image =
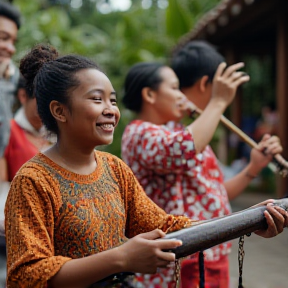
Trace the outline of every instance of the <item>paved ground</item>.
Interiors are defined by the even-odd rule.
[[[251,237],[246,237],[244,245],[245,255],[243,269],[243,286],[246,288],[288,288],[288,227],[283,232],[276,237],[270,239],[266,239],[252,234]],[[232,202],[233,211],[247,208],[261,201],[269,198],[269,196],[245,193]],[[238,288],[238,260],[237,256],[238,244],[238,239],[234,239],[233,242],[232,252],[230,256],[230,264],[231,288]]]

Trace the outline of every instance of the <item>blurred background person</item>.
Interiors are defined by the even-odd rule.
[[[256,122],[256,126],[254,134],[254,139],[257,141],[262,138],[264,134],[278,135],[279,116],[278,114],[274,103],[270,103],[262,107],[261,112],[261,117],[257,123]]]
[[[207,143],[211,140],[220,118],[226,108],[234,98],[237,87],[250,79],[236,71],[244,65],[239,63],[224,70],[226,66],[223,62],[217,72],[219,80],[216,76],[212,93],[211,86],[209,90],[212,95],[207,94],[207,109],[193,122],[190,118],[190,123],[185,127],[178,122],[182,119],[186,111],[190,109],[190,103],[180,89],[178,78],[170,67],[156,63],[138,63],[131,67],[125,79],[123,102],[126,108],[137,113],[136,119],[127,125],[122,138],[122,158],[130,166],[149,197],[158,205],[166,211],[179,215],[184,214],[195,220],[198,216],[201,220],[226,215],[231,212],[221,173],[217,165],[217,161],[210,147],[206,147]],[[144,282],[142,287],[167,288],[173,287],[173,269],[163,269],[158,274],[139,277],[139,282]],[[199,281],[198,268],[189,266],[188,272],[185,268],[185,278],[181,275],[182,287],[198,287]],[[205,277],[208,287],[214,272],[217,267]],[[223,242],[221,252],[231,249],[229,244]],[[188,277],[189,286],[184,281]],[[183,260],[182,269],[186,267]],[[234,72],[237,77],[232,77]]]
[[[9,186],[9,183],[3,181],[6,172],[3,170],[4,162],[3,153],[8,143],[10,131],[10,120],[13,116],[12,109],[15,98],[15,93],[19,77],[19,71],[12,61],[12,57],[16,51],[15,44],[20,26],[20,12],[13,6],[9,3],[0,2],[0,286],[4,288],[6,280],[6,249],[3,225],[4,215],[4,207]]]
[[[278,137],[265,134],[259,141],[257,149],[250,150],[249,162],[245,166],[241,165],[241,170],[233,177],[225,181],[223,173],[219,166],[219,161],[209,145],[211,138],[204,145],[202,150],[198,151],[196,157],[192,157],[196,162],[190,181],[193,181],[193,187],[190,208],[187,212],[192,218],[196,217],[205,220],[221,216],[222,213],[231,213],[230,201],[240,195],[251,182],[268,164],[272,160],[272,156],[283,151]],[[191,41],[176,51],[172,57],[171,65],[179,80],[181,90],[190,101],[203,111],[202,115],[195,120],[195,124],[211,105],[215,91],[215,81],[224,82],[223,76],[227,73],[231,73],[230,79],[237,83],[237,77],[245,77],[245,73],[238,71],[232,73],[226,68],[222,76],[218,74],[217,70],[225,61],[224,57],[211,45],[205,41]],[[222,244],[218,245],[204,251],[205,257],[205,267],[206,287],[212,288],[228,288],[230,284],[229,260],[228,256],[231,251],[231,242],[227,242]],[[183,287],[188,288],[195,287],[196,283],[195,279],[199,278],[198,262],[196,256],[182,261],[182,280]],[[210,119],[210,126],[220,121],[219,117]],[[231,80],[229,88],[236,94],[235,84]],[[197,139],[195,134],[197,130],[193,129],[194,138]],[[202,129],[203,134],[207,133],[207,129]],[[246,76],[250,81],[250,76]],[[215,133],[216,126],[213,127]],[[224,98],[224,94],[222,90],[222,95]],[[214,110],[218,106],[214,106]]]
[[[238,196],[254,178],[271,160],[273,154],[281,152],[282,148],[278,138],[266,135],[259,145],[259,149],[252,149],[250,162],[232,179],[225,181],[217,159],[209,144],[221,117],[227,107],[233,100],[239,85],[249,81],[250,77],[237,70],[243,67],[245,63],[238,63],[227,67],[222,56],[206,43],[190,43],[180,51],[173,63],[177,77],[171,68],[153,63],[138,63],[131,68],[125,80],[123,102],[126,107],[137,114],[137,118],[126,127],[122,139],[122,158],[130,166],[149,197],[167,212],[178,214],[184,214],[193,219],[206,220],[231,214],[230,200]],[[231,250],[231,242],[226,242],[205,251],[205,271],[206,287],[229,288],[229,261],[228,256]],[[196,254],[190,259],[183,260],[181,274],[183,288],[194,288],[199,286],[199,278],[198,259]],[[183,118],[186,103],[189,111],[189,99],[204,111],[195,121],[190,120],[190,124],[185,127],[177,122]],[[156,287],[160,283],[165,286],[158,287],[169,287],[171,280],[171,274],[164,272],[141,279],[146,285],[150,281],[151,287]],[[265,146],[267,150],[267,156],[260,152]]]
[[[15,44],[17,37],[18,30],[20,27],[20,13],[15,7],[8,3],[1,2],[0,3],[0,157],[2,157],[9,138],[9,122],[12,117],[12,107],[15,99],[14,97],[19,76],[19,72],[18,68],[14,65],[11,59],[15,52],[16,51]],[[0,169],[0,175],[2,172]]]
[[[39,116],[37,110],[36,98],[28,94],[25,85],[25,80],[22,75],[20,77],[16,92],[16,95],[19,100],[20,106],[15,115],[14,119],[10,120],[9,138],[7,146],[5,148],[4,155],[0,159],[1,182],[0,205],[0,284],[3,288],[6,280],[6,248],[5,241],[4,218],[4,209],[7,196],[11,181],[21,166],[27,161],[41,151],[51,145],[52,142],[46,138],[46,133]]]
[[[51,140],[48,140],[46,136],[46,131],[38,114],[37,107],[36,98],[28,92],[25,86],[26,81],[23,76],[20,76],[19,82],[16,94],[21,106],[17,111],[14,118],[10,123],[10,135],[8,145],[6,146],[0,168],[3,175],[2,181],[7,181],[11,182],[20,167],[39,152],[44,150],[52,144]]]

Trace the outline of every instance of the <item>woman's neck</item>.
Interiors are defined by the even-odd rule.
[[[156,113],[154,113],[151,111],[141,111],[138,115],[137,117],[138,119],[143,121],[152,123],[156,125],[165,125],[166,123],[161,116]]]
[[[43,153],[53,161],[65,169],[78,174],[84,175],[88,175],[95,171],[97,164],[95,156],[95,150],[88,151],[84,151],[74,146],[71,142],[67,145],[63,141],[59,141],[49,149]]]

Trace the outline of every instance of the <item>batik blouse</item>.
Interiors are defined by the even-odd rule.
[[[194,143],[193,136],[181,125],[166,126],[162,125],[157,125],[139,120],[133,120],[126,128],[122,137],[122,158],[132,169],[137,178],[149,197],[158,205],[168,213],[179,215],[185,215],[192,219],[205,220],[230,214],[231,210],[226,190],[223,184],[223,176],[218,165],[217,160],[210,146],[207,146],[202,153],[196,153]],[[229,242],[221,244],[210,249],[205,250],[205,260],[210,261],[217,261],[221,256],[226,255],[230,252],[231,245]]]
[[[26,287],[41,288],[46,286],[49,279],[58,272],[64,263],[72,259],[88,256],[121,245],[129,238],[141,233],[150,231],[156,228],[172,231],[177,230],[192,223],[188,218],[168,215],[148,198],[130,169],[125,163],[116,157],[104,152],[96,151],[95,155],[97,163],[97,169],[90,175],[80,175],[69,171],[56,164],[44,155],[40,153],[25,164],[18,172],[12,182],[5,208],[5,223],[7,247],[7,288]]]

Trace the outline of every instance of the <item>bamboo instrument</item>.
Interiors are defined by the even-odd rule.
[[[257,150],[258,144],[240,129],[229,120],[223,115],[221,115],[220,120],[221,124],[222,123],[229,129],[237,135],[246,143],[252,148],[256,148]],[[279,171],[280,175],[284,177],[287,177],[288,173],[288,161],[285,160],[280,154],[276,154],[273,158],[273,163],[276,167],[276,169],[270,165],[271,170],[275,172],[275,171]],[[195,114],[201,115],[202,111],[203,112],[200,108],[196,107],[193,103],[193,110],[192,110],[190,115],[192,116]]]
[[[177,259],[190,255],[196,252],[205,250],[219,244],[253,232],[260,229],[266,229],[267,225],[264,213],[266,206],[260,206],[258,207],[254,207],[226,216],[215,218],[211,220],[204,221],[191,227],[167,234],[164,239],[178,239],[183,241],[182,246],[169,250],[175,253]],[[288,209],[288,198],[284,199],[276,200],[274,204],[281,207],[287,211]]]

